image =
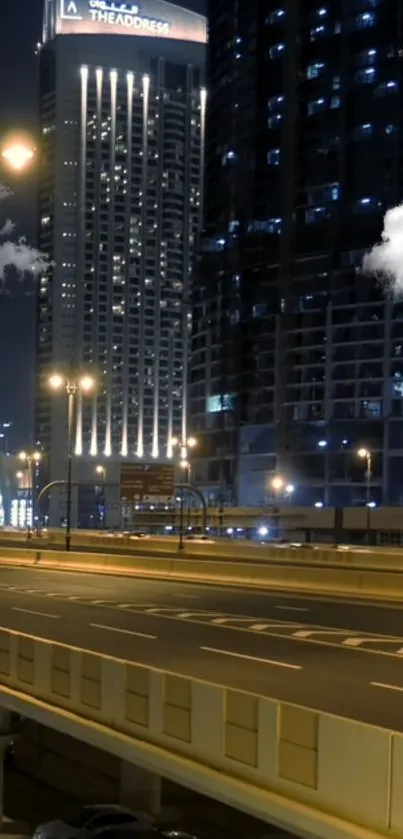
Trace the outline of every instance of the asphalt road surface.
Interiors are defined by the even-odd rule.
[[[231,588],[55,571],[0,568],[0,626],[195,677],[403,731],[403,606],[325,597],[249,591]]]

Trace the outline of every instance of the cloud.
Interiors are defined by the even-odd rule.
[[[388,210],[384,216],[383,229],[381,236],[381,242],[375,245],[364,257],[362,267],[365,273],[372,274],[383,280],[395,293],[403,292],[403,203]]]
[[[21,237],[16,241],[12,241],[7,238],[14,232],[16,225],[11,219],[7,219],[0,229],[0,238],[6,240],[0,243],[0,280],[4,279],[8,269],[13,268],[22,276],[28,273],[38,274],[47,270],[49,266],[47,256],[43,254],[35,248],[30,247],[25,238]],[[10,197],[12,193],[7,187],[0,183],[0,203]]]
[[[9,240],[0,244],[0,279],[4,279],[7,268],[14,267],[17,272],[22,275],[30,272],[36,274],[47,270],[48,266],[48,262],[45,256],[36,249],[31,247],[27,244],[25,239],[22,236],[16,243]]]
[[[15,229],[16,225],[12,220],[8,219],[7,219],[3,226],[0,230],[0,237],[4,237],[11,234]]]

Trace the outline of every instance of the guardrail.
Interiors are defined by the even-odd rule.
[[[294,832],[322,839],[342,839],[359,835],[369,838],[375,834],[403,836],[403,811],[401,801],[403,777],[403,734],[199,680],[52,642],[2,628],[0,632],[0,701],[5,707],[130,762]]]
[[[210,584],[287,590],[336,596],[347,595],[357,597],[396,600],[403,599],[403,571],[374,569],[354,566],[349,564],[327,565],[319,562],[315,565],[308,562],[295,560],[265,562],[220,560],[220,559],[190,557],[174,558],[119,555],[54,551],[40,551],[8,549],[6,556],[0,557],[0,564],[91,573],[134,576],[155,579],[163,579]]]

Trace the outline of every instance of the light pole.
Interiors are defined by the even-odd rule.
[[[102,529],[106,529],[106,507],[105,490],[106,468],[100,464],[95,467],[95,473],[102,478],[103,486],[103,496],[102,494],[103,502],[103,512],[102,525]]]
[[[276,497],[282,494],[286,496],[292,495],[295,490],[295,488],[293,484],[287,482],[285,478],[279,475],[274,475],[270,481],[270,487],[274,490],[274,494]]]
[[[198,445],[195,437],[190,437],[185,439],[178,437],[172,439],[172,446],[179,448],[180,454],[180,467],[183,471],[184,478],[181,482],[180,491],[180,509],[179,532],[179,543],[178,548],[181,553],[184,548],[184,483],[190,481],[190,464],[188,458],[188,449],[191,449]]]
[[[25,517],[25,521],[27,529],[27,534],[29,538],[31,534],[31,529],[30,514],[33,520],[34,503],[34,466],[39,464],[42,456],[40,452],[36,451],[28,453],[24,451],[21,451],[18,456],[19,460],[26,463],[28,472],[28,494]]]
[[[366,464],[366,471],[365,475],[366,479],[366,505],[367,509],[366,522],[366,537],[368,545],[370,541],[371,508],[371,489],[372,467],[372,454],[370,450],[362,446],[357,453],[360,458],[365,460]]]
[[[82,393],[90,393],[95,388],[95,380],[90,376],[86,375],[70,376],[72,375],[65,376],[58,373],[53,373],[49,379],[49,386],[56,391],[64,390],[67,394],[68,402],[67,456],[67,489],[66,512],[66,532],[65,547],[66,551],[70,551],[71,543],[71,517],[72,495],[72,471],[73,449],[73,435],[76,401],[76,396],[78,391]]]
[[[20,172],[26,169],[32,162],[35,156],[35,149],[30,138],[27,138],[15,136],[9,137],[2,143],[1,152],[1,156],[7,168],[16,172]]]

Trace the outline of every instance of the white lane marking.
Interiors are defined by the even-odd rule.
[[[35,616],[46,617],[46,618],[55,619],[60,619],[61,616],[32,610],[16,607],[11,607],[12,610],[18,612],[28,614]]]
[[[115,632],[119,633],[151,640],[157,640],[157,636],[128,630],[106,625],[103,625],[95,623],[88,623],[93,628]]]
[[[314,629],[316,630],[300,630],[293,633],[292,637],[304,638],[308,638],[312,636],[321,635],[335,635],[339,636],[347,635],[347,637],[350,633],[349,631],[339,630],[333,629],[335,630],[320,630]]]
[[[260,631],[270,628],[270,624],[258,623],[257,623],[250,626],[249,629],[255,631]]]
[[[369,638],[365,637],[359,638],[349,638],[343,641],[343,645],[354,647],[358,647],[365,643],[386,644],[396,644],[401,643],[402,638],[386,638],[381,636],[378,638]]]
[[[273,608],[280,610],[289,611],[304,612],[308,612],[311,611],[307,608],[302,607],[286,606],[278,605]]]
[[[374,681],[369,683],[371,684],[369,685],[374,686],[380,688],[386,689],[399,692],[403,692],[403,687],[398,686],[385,683],[382,683]]]
[[[200,650],[218,654],[251,661],[280,667],[295,670],[302,670],[301,666],[296,665],[285,662],[275,660],[271,660],[247,655],[230,651],[213,648],[201,645]]]

